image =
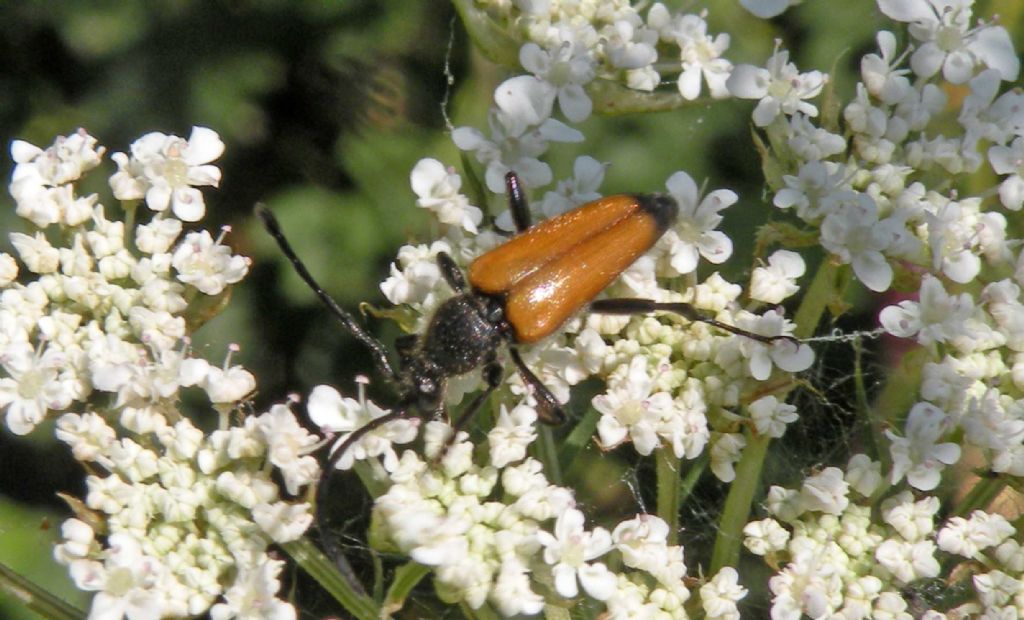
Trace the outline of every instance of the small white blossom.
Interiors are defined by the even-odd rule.
[[[732,253],[732,242],[726,234],[715,229],[723,219],[720,211],[735,203],[739,197],[731,190],[715,190],[700,200],[696,184],[688,174],[680,171],[673,174],[666,182],[666,187],[680,209],[676,224],[666,233],[662,244],[669,249],[671,266],[681,275],[695,271],[700,256],[716,265],[726,261]]]
[[[239,282],[247,274],[251,260],[247,257],[231,254],[231,248],[222,244],[223,234],[214,240],[207,230],[189,233],[173,253],[172,264],[178,273],[177,277],[181,282],[194,286],[206,295],[216,295],[221,293],[227,285]]]
[[[795,65],[788,60],[789,54],[788,50],[778,49],[768,60],[765,69],[749,65],[737,65],[725,84],[729,92],[739,98],[760,100],[753,113],[754,123],[759,127],[766,127],[781,114],[792,116],[798,112],[815,118],[818,112],[816,106],[804,100],[815,97],[820,93],[828,77],[816,70],[801,75]]]
[[[414,193],[418,196],[417,205],[434,212],[440,222],[461,228],[471,233],[477,233],[477,226],[482,220],[482,211],[478,208],[470,205],[467,197],[459,192],[461,185],[461,178],[451,168],[447,168],[438,160],[426,158],[418,161],[410,175],[410,182]]]
[[[307,407],[310,419],[325,432],[342,433],[332,450],[336,450],[352,433],[374,419],[387,415],[389,411],[380,408],[360,395],[360,400],[343,397],[331,386],[322,385],[315,387],[308,398]],[[341,456],[336,467],[342,470],[350,469],[355,461],[383,456],[386,469],[394,469],[398,464],[398,457],[391,443],[408,443],[416,437],[419,420],[401,418],[385,424],[364,435]]]
[[[617,385],[611,385],[606,393],[594,397],[592,403],[596,410],[602,414],[597,427],[601,445],[606,449],[610,449],[624,442],[628,436],[639,454],[648,455],[660,444],[657,431],[661,417],[668,415],[673,405],[672,396],[666,392],[653,392],[655,385],[654,379],[648,374],[646,357],[637,356],[632,360],[624,377]]]
[[[566,40],[554,47],[545,50],[535,43],[529,42],[523,45],[519,54],[520,64],[527,70],[550,85],[565,117],[574,122],[580,122],[589,117],[592,109],[592,102],[583,87],[595,78],[595,63],[585,46],[580,43]]]
[[[741,617],[736,603],[747,595],[748,589],[738,584],[739,576],[735,569],[727,566],[722,568],[714,577],[700,588],[701,603],[707,618],[714,620],[737,620]]]
[[[799,291],[799,286],[794,281],[804,274],[806,268],[804,260],[800,254],[786,250],[776,250],[768,259],[768,267],[756,267],[751,275],[750,295],[753,299],[773,304],[777,304]]]
[[[954,84],[964,83],[972,77],[976,64],[982,64],[999,71],[1003,80],[1014,81],[1019,73],[1019,62],[1008,33],[1003,27],[988,25],[975,26],[972,22],[971,2],[963,0],[878,0],[879,9],[887,16],[897,21],[910,23],[909,31],[913,37],[922,43],[911,56],[911,67],[918,76],[928,78],[941,71],[945,79]]]
[[[974,310],[973,300],[968,292],[955,296],[947,294],[940,280],[929,275],[922,280],[919,301],[904,301],[895,306],[889,306],[883,309],[879,315],[879,322],[889,333],[902,338],[916,337],[919,343],[926,346],[936,342],[946,342],[966,332],[969,318]]]
[[[510,411],[502,403],[498,418],[493,429],[488,432],[488,441],[490,448],[490,459],[493,466],[501,468],[511,463],[521,461],[526,455],[526,449],[537,437],[535,426],[537,415],[533,408],[522,405],[518,405]]]
[[[940,481],[943,465],[951,465],[960,459],[961,447],[953,442],[937,443],[940,438],[948,429],[950,421],[946,413],[928,402],[917,402],[908,413],[904,437],[900,437],[890,430],[884,432],[892,443],[890,447],[893,463],[891,479],[894,484],[906,476],[909,484],[915,488],[925,491],[934,489]]]
[[[769,395],[756,400],[747,407],[758,434],[775,438],[784,436],[787,424],[794,422],[799,418],[795,406],[779,401],[775,396]]]
[[[170,207],[176,217],[187,222],[199,221],[205,214],[204,196],[195,186],[219,186],[221,175],[219,168],[210,164],[224,152],[224,144],[213,130],[203,127],[194,127],[188,140],[158,132],[146,134],[131,145],[131,157],[123,153],[115,153],[112,158],[118,166],[118,172],[109,180],[114,194],[120,200],[137,200],[145,198],[147,206],[155,212],[164,212]]]
[[[606,600],[614,593],[616,576],[602,563],[590,563],[595,559],[603,555],[612,549],[611,537],[607,530],[599,527],[589,532],[584,530],[584,516],[579,510],[571,509],[560,514],[556,520],[553,534],[541,530],[535,535],[544,549],[544,559],[552,568],[555,590],[564,597],[571,598],[578,594],[578,583],[591,596],[598,600]]]

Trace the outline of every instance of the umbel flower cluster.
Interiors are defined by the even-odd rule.
[[[559,333],[522,351],[528,366],[562,403],[588,378],[603,386],[558,448],[541,445],[533,394],[513,375],[495,393],[485,442],[478,446],[442,420],[397,419],[362,435],[337,462],[339,470],[356,469],[377,490],[368,544],[422,567],[443,602],[506,616],[567,613],[606,618],[736,618],[751,589],[766,594],[772,618],[1010,618],[1024,616],[1024,552],[1015,516],[998,513],[993,498],[1020,488],[1024,470],[1024,259],[1009,218],[1024,205],[1024,95],[1015,87],[1020,63],[1006,30],[995,21],[975,18],[969,0],[877,0],[877,9],[892,22],[862,59],[853,100],[839,102],[825,73],[799,70],[780,41],[762,67],[727,61],[728,34],[710,35],[703,14],[677,13],[658,2],[639,10],[628,2],[456,1],[475,41],[500,58],[491,41],[517,41],[517,63],[526,71],[498,85],[486,128],[457,127],[450,138],[478,164],[459,171],[433,158],[419,160],[409,177],[417,205],[435,213],[444,233],[430,243],[402,247],[381,290],[418,332],[450,293],[435,259],[443,251],[463,266],[506,239],[483,220],[510,230],[511,215],[486,211],[500,200],[507,171],[519,173],[537,220],[599,197],[606,164],[583,154],[559,181],[543,157],[550,144],[583,142],[576,124],[600,109],[657,109],[702,97],[749,99],[770,202],[778,220],[762,237],[783,246],[764,256],[744,284],[697,268],[728,261],[734,242],[717,228],[740,197],[728,188],[705,191],[684,171],[667,177],[664,191],[680,205],[675,225],[607,290],[607,295],[689,303],[707,316],[754,334],[804,338],[759,341],[670,315],[577,317]],[[277,598],[281,561],[267,556],[266,545],[300,538],[310,522],[310,506],[292,498],[320,475],[310,452],[320,445],[283,405],[231,422],[235,404],[254,388],[255,379],[228,359],[219,368],[193,356],[186,337],[249,266],[206,232],[183,232],[205,212],[200,186],[217,185],[220,140],[198,127],[188,140],[150,133],[120,155],[111,183],[121,219],[108,219],[96,196],[77,197],[74,183],[103,156],[85,132],[61,139],[45,151],[16,141],[12,192],[20,214],[42,230],[11,237],[19,258],[3,257],[0,402],[8,429],[21,435],[54,416],[58,435],[90,469],[89,493],[56,552],[81,588],[95,591],[92,618],[144,618],[209,613],[216,618],[292,618],[296,608]],[[808,339],[844,279],[881,294],[899,285],[912,291],[877,317],[884,332],[920,346],[919,378],[895,389],[914,392],[913,404],[899,411],[856,405],[871,428],[870,448],[756,496],[764,455],[803,413],[787,401],[816,357]],[[557,455],[588,443],[654,461],[659,490],[656,511],[602,524],[571,488],[558,484]],[[712,559],[695,562],[678,542],[679,500],[680,474],[705,468],[728,490]],[[389,409],[319,385],[305,403],[309,419],[339,442]],[[206,436],[180,414],[177,403],[181,388],[202,388],[221,422]],[[483,386],[478,372],[449,381],[445,394],[452,410]],[[764,584],[739,572],[739,541],[773,573]],[[800,247],[826,256],[808,285]],[[758,15],[778,14],[789,2],[744,1]],[[156,214],[132,225],[141,204]],[[799,304],[793,321],[776,304]],[[356,618],[377,616],[348,606]]]
[[[237,255],[207,231],[185,229],[204,216],[205,201],[197,186],[217,186],[221,171],[211,164],[225,148],[215,131],[197,126],[188,139],[151,132],[133,143],[130,154],[113,154],[118,170],[109,179],[116,206],[103,205],[97,194],[79,195],[81,179],[102,162],[105,150],[85,130],[59,139],[44,149],[16,140],[11,149],[16,164],[10,188],[20,214],[36,231],[9,234],[19,260],[4,253],[0,316],[0,400],[7,430],[23,436],[51,417],[56,423],[56,435],[88,470],[86,497],[71,503],[76,515],[61,526],[64,541],[53,550],[57,561],[66,565],[77,588],[95,593],[89,618],[151,618],[191,616],[209,611],[214,618],[251,617],[255,609],[272,618],[295,618],[294,607],[276,597],[283,561],[267,555],[268,544],[298,539],[312,521],[309,504],[291,498],[320,475],[316,459],[308,454],[317,444],[285,405],[232,422],[238,403],[255,388],[255,378],[226,355],[222,366],[214,366],[190,350],[188,334],[211,313],[249,269],[250,260]],[[218,430],[205,434],[179,410],[180,393],[189,387],[204,393]],[[273,471],[285,482],[286,494],[271,475]]]

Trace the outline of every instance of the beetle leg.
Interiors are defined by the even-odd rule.
[[[467,285],[462,271],[448,253],[444,252],[439,252],[436,257],[442,275],[451,288],[458,293],[465,293],[467,290]]]
[[[328,481],[336,466],[346,452],[358,441],[367,434],[380,426],[401,418],[406,414],[407,410],[403,408],[373,419],[352,432],[331,454],[323,468],[315,493],[316,523],[318,531],[328,557],[334,561],[345,579],[358,592],[365,594],[365,590],[361,582],[356,578],[355,574],[340,548],[328,533],[323,508],[328,486]]]
[[[397,337],[394,342],[395,348],[398,354],[401,366],[406,367],[409,361],[413,356],[419,337],[415,334],[408,334]]]
[[[537,410],[539,419],[546,424],[553,425],[564,423],[567,416],[558,400],[536,375],[527,367],[516,348],[509,346],[510,355],[522,379],[532,393],[537,402]]]
[[[313,277],[294,251],[285,236],[277,220],[269,210],[262,205],[256,205],[255,210],[267,230],[275,240],[298,274],[341,323],[344,329],[368,348],[379,373],[388,381],[394,384],[398,383],[396,374],[390,363],[384,345],[366,331],[354,317],[340,306],[319,284]]]
[[[532,224],[532,220],[527,200],[523,191],[519,177],[515,172],[510,171],[505,175],[507,196],[508,196],[510,212],[517,232],[521,233],[530,228]]]
[[[625,298],[599,300],[592,302],[589,309],[594,313],[619,315],[630,314],[643,314],[658,311],[665,311],[677,314],[691,321],[702,322],[727,332],[768,344],[772,343],[778,340],[786,340],[799,345],[799,340],[791,336],[782,335],[776,336],[767,336],[750,332],[705,316],[690,304],[679,302],[657,302],[647,299]]]

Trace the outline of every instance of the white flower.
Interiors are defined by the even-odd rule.
[[[490,459],[493,466],[501,468],[508,464],[520,461],[526,456],[526,449],[537,437],[535,426],[537,415],[533,408],[522,405],[518,405],[510,411],[502,403],[498,418],[493,429],[488,432],[488,441],[490,448]]]
[[[848,483],[856,492],[865,497],[870,497],[878,487],[882,479],[880,462],[872,461],[866,454],[855,454],[848,462],[845,478]]]
[[[317,447],[319,439],[307,431],[300,425],[292,412],[287,406],[278,404],[271,407],[269,411],[257,417],[257,425],[266,439],[268,460],[276,467],[281,470],[288,493],[297,496],[300,486],[311,484],[316,481],[320,473],[316,459],[308,454]]]
[[[380,286],[381,291],[390,302],[396,305],[405,304],[418,305],[425,308],[431,308],[438,303],[437,296],[443,281],[436,255],[441,252],[451,253],[452,249],[449,243],[442,240],[435,242],[429,246],[423,245],[415,246],[407,245],[400,248],[397,257],[397,263],[392,263],[390,269],[391,274]]]
[[[905,76],[910,70],[897,68],[903,57],[897,56],[895,35],[888,31],[881,31],[876,34],[876,39],[881,55],[871,53],[864,56],[861,61],[861,74],[863,82],[870,94],[886,104],[893,105],[903,100],[911,88],[910,80]]]
[[[365,400],[360,387],[360,400],[343,397],[333,387],[321,385],[314,388],[307,401],[307,409],[311,421],[321,428],[322,432],[342,433],[333,447],[332,452],[345,442],[349,435],[372,420],[388,414],[389,410],[382,409],[370,401]],[[338,462],[337,469],[346,470],[352,467],[353,462],[383,455],[385,467],[391,470],[398,466],[398,458],[391,443],[408,443],[415,438],[419,423],[418,419],[400,418],[363,435],[356,443],[350,446]]]
[[[224,602],[214,605],[210,610],[210,617],[214,620],[229,620],[235,618],[243,620],[295,620],[298,614],[292,605],[275,597],[281,585],[278,576],[286,564],[282,561],[263,556],[255,566],[243,567],[231,586],[224,593]]]
[[[760,381],[766,380],[771,374],[773,364],[786,372],[800,372],[809,368],[814,361],[814,351],[806,344],[793,342],[787,339],[776,339],[769,343],[763,342],[742,336],[738,336],[729,342],[739,347],[740,352],[749,362],[749,370],[752,377]],[[738,315],[736,323],[739,328],[755,334],[771,337],[792,335],[795,326],[776,310],[771,310],[761,316],[744,313]]]
[[[67,376],[68,356],[63,352],[52,346],[36,353],[28,342],[16,342],[7,346],[0,354],[0,363],[8,376],[0,378],[0,409],[4,409],[4,415],[8,430],[19,435],[27,434],[44,419],[49,410],[59,411],[68,407],[75,397],[74,384]]]
[[[752,554],[761,555],[780,551],[785,548],[790,536],[789,531],[782,527],[775,519],[768,518],[758,521],[749,522],[742,531],[745,535],[744,545]]]
[[[909,492],[903,492],[889,499],[882,503],[882,519],[894,529],[907,541],[912,542],[922,540],[931,535],[934,530],[934,518],[940,507],[939,498],[932,496],[927,497],[915,502],[913,495]]]
[[[1024,137],[1017,137],[1008,147],[999,145],[991,146],[988,152],[988,158],[993,169],[997,174],[1008,175],[999,186],[999,194],[1001,203],[1008,209],[1015,211],[1020,210],[1024,201]]]
[[[545,603],[544,598],[531,589],[530,573],[527,568],[517,556],[511,556],[503,559],[489,597],[502,615],[506,617],[521,615],[529,616],[540,613],[544,609]]]
[[[746,445],[746,440],[741,433],[721,433],[714,435],[710,451],[711,468],[716,477],[723,482],[732,482],[735,478],[735,463],[739,461],[743,449]]]
[[[828,467],[821,472],[805,479],[801,488],[799,500],[804,510],[822,512],[827,514],[838,515],[843,513],[849,504],[847,496],[849,486],[844,479],[842,470],[835,467]]]
[[[414,193],[418,196],[417,205],[433,211],[441,223],[460,227],[473,234],[477,233],[477,225],[482,221],[482,211],[478,208],[470,205],[467,197],[460,193],[461,179],[452,168],[445,168],[440,161],[428,157],[418,161],[410,175],[410,182]]]
[[[507,80],[499,85],[495,93],[496,108],[491,108],[488,118],[492,139],[487,139],[480,130],[470,127],[458,127],[452,133],[452,140],[460,150],[474,151],[476,159],[487,166],[485,174],[486,185],[493,193],[505,192],[505,176],[508,171],[516,171],[525,187],[543,186],[552,180],[551,167],[536,158],[546,152],[549,142],[578,142],[584,138],[581,133],[550,117],[553,98],[543,82],[532,76],[521,76]]]
[[[527,70],[550,85],[556,91],[556,98],[563,113],[570,121],[580,122],[589,117],[593,105],[583,86],[595,78],[595,63],[589,54],[586,46],[577,42],[563,41],[556,46],[545,50],[535,43],[527,41],[520,50],[519,57],[521,65]]]
[[[584,530],[584,515],[576,509],[570,509],[560,514],[555,523],[554,535],[543,530],[536,532],[537,539],[544,548],[544,561],[553,566],[552,570],[556,590],[562,597],[571,598],[578,595],[578,582],[587,594],[598,600],[606,600],[614,593],[616,578],[603,563],[589,563],[589,561],[601,556],[612,549],[611,537],[607,530],[599,527],[590,532]]]
[[[726,234],[714,229],[723,221],[720,211],[735,203],[739,197],[731,190],[715,190],[700,201],[696,184],[688,174],[681,171],[673,174],[666,182],[667,189],[679,207],[678,219],[661,243],[668,247],[672,266],[680,274],[692,273],[696,268],[700,256],[717,265],[728,259],[732,252],[732,242]]]
[[[70,569],[72,578],[79,589],[98,593],[93,597],[89,620],[119,620],[127,616],[128,620],[158,620],[163,617],[165,607],[168,603],[161,587],[161,580],[166,569],[160,561],[143,553],[140,543],[131,535],[119,532],[111,535],[107,542],[106,560],[102,563],[84,559],[71,562]]]
[[[954,517],[940,530],[936,540],[941,550],[977,560],[981,551],[998,546],[1005,540],[1013,536],[1016,532],[1015,528],[1002,515],[976,510],[966,519],[962,517]]]
[[[9,189],[17,204],[16,214],[27,219],[40,228],[57,223],[76,226],[88,220],[98,198],[95,194],[84,197],[75,197],[72,183],[99,164],[105,151],[103,147],[96,148],[96,139],[80,128],[74,135],[57,137],[53,144],[44,150],[22,140],[13,140],[11,146],[11,156],[16,164]]]
[[[906,476],[909,484],[917,489],[925,491],[934,489],[940,481],[943,465],[950,465],[959,460],[961,449],[956,443],[937,443],[938,439],[945,433],[951,422],[945,412],[927,402],[918,402],[913,406],[908,414],[905,430],[905,437],[900,437],[888,429],[884,432],[891,441],[890,452],[892,456],[893,464],[891,480],[894,484]]]
[[[145,198],[147,206],[154,211],[163,212],[170,207],[177,218],[189,222],[199,221],[205,214],[204,198],[196,186],[218,186],[222,175],[218,167],[209,164],[223,154],[224,144],[213,130],[203,127],[194,127],[187,141],[179,137],[156,132],[148,133],[131,144],[131,159],[125,153],[116,153],[111,157],[118,164],[118,172],[111,177],[110,182],[114,195],[120,200],[136,200]]]
[[[795,406],[779,401],[775,396],[767,395],[753,402],[747,407],[758,434],[775,438],[784,436],[787,424],[795,421],[799,418]]]
[[[659,31],[662,40],[674,42],[680,49],[681,66],[682,70],[677,81],[678,90],[684,99],[693,100],[700,96],[702,76],[707,83],[710,94],[713,98],[720,99],[730,95],[725,83],[732,70],[732,63],[720,56],[729,48],[730,36],[724,33],[712,36],[707,33],[707,23],[701,15],[691,14],[679,14],[672,16],[662,3],[655,3],[648,14],[648,24]]]
[[[827,76],[818,71],[800,74],[796,66],[788,61],[788,51],[779,49],[767,61],[767,68],[761,68],[750,65],[737,65],[725,84],[729,92],[739,98],[760,100],[753,113],[754,123],[760,127],[765,127],[781,114],[792,115],[799,112],[812,117],[817,116],[817,108],[804,100],[818,96],[827,80]]]
[[[309,527],[312,523],[311,505],[307,503],[291,504],[283,501],[272,503],[261,503],[254,506],[252,514],[254,522],[276,543],[282,543],[297,540]]]
[[[626,19],[618,19],[608,26],[602,31],[603,52],[612,66],[623,69],[639,69],[647,67],[657,60],[657,52],[655,48],[658,38],[658,33]]]
[[[60,264],[60,251],[51,245],[42,232],[37,232],[34,237],[20,233],[10,233],[9,240],[18,253],[22,261],[31,272],[38,274],[46,274],[55,272]]]
[[[4,288],[10,285],[18,277],[18,266],[16,260],[10,255],[5,252],[0,252],[0,288]]]
[[[889,539],[883,542],[878,546],[875,552],[875,558],[881,566],[888,570],[900,583],[905,584],[923,578],[931,578],[937,576],[940,571],[940,565],[934,556],[936,549],[935,543],[929,540],[914,542],[907,542]]]
[[[965,0],[877,0],[879,9],[893,20],[910,23],[909,31],[913,37],[922,43],[911,56],[911,67],[918,76],[925,78],[933,76],[941,69],[945,80],[955,84],[963,83],[972,78],[976,64],[982,64],[999,71],[1003,81],[1015,81],[1019,71],[1019,62],[1008,33],[1003,27],[988,25],[975,26],[972,22],[971,1]]]
[[[657,431],[661,418],[669,414],[673,405],[672,396],[666,392],[651,393],[656,383],[647,370],[647,358],[637,355],[632,360],[622,380],[610,385],[607,392],[593,398],[592,403],[595,409],[602,414],[597,427],[600,443],[604,449],[611,449],[625,441],[628,435],[639,454],[649,455],[660,443]]]
[[[177,279],[198,289],[208,295],[216,295],[222,292],[227,285],[239,282],[247,274],[251,260],[247,257],[231,254],[231,247],[221,244],[224,234],[230,229],[226,228],[215,241],[207,230],[189,233],[179,245],[172,256],[172,264],[178,273]]]
[[[837,256],[843,263],[850,264],[859,280],[872,291],[880,292],[889,289],[894,272],[883,254],[897,236],[897,229],[902,227],[901,223],[892,218],[879,221],[876,203],[867,194],[858,194],[856,200],[844,203],[839,210],[828,214],[821,225],[821,243],[824,248]]]
[[[909,301],[900,302],[897,306],[889,306],[883,309],[879,315],[879,322],[889,333],[902,338],[916,337],[919,343],[926,346],[936,342],[947,342],[961,335],[969,333],[967,323],[974,311],[973,299],[968,292],[953,296],[947,294],[940,280],[927,274],[921,284],[919,302]]]
[[[738,572],[733,568],[726,566],[722,568],[714,577],[700,588],[701,603],[706,615],[709,620],[737,620],[741,617],[736,603],[745,597],[749,591],[738,584]]]
[[[806,265],[800,254],[786,250],[776,250],[768,259],[768,267],[756,267],[751,277],[750,298],[772,304],[777,304],[799,291],[799,286],[794,281],[805,273]]]

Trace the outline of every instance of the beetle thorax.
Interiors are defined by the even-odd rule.
[[[475,369],[493,357],[495,351],[502,341],[502,326],[496,317],[488,316],[489,308],[485,301],[471,294],[463,294],[448,299],[436,311],[420,344],[419,355],[435,364],[445,376],[460,375]]]

